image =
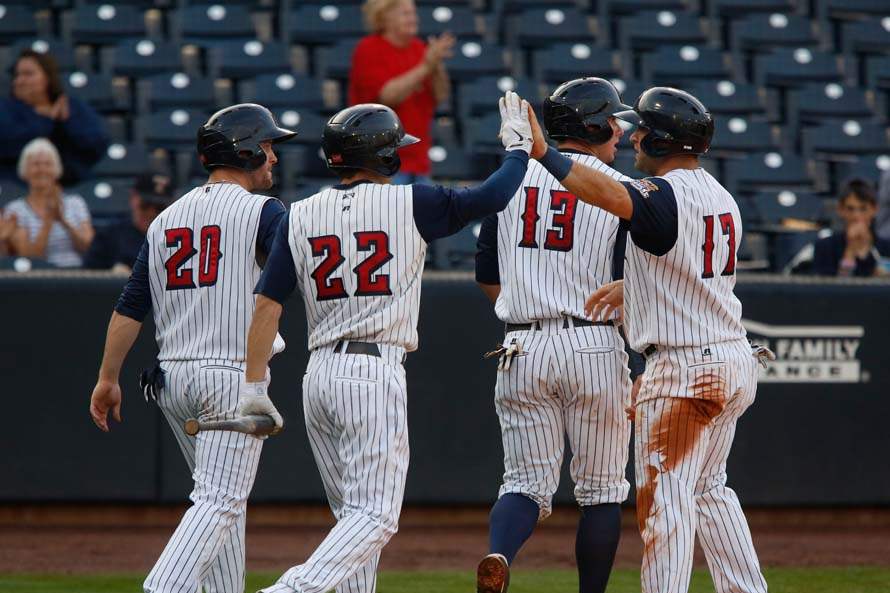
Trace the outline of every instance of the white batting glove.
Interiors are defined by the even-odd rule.
[[[508,91],[499,101],[499,108],[501,116],[501,124],[499,136],[504,146],[507,151],[520,149],[530,154],[533,144],[533,139],[531,127],[528,116],[528,103],[520,98],[516,92]]]
[[[277,429],[283,427],[283,418],[277,410],[269,397],[267,393],[267,381],[261,381],[252,383],[242,382],[239,392],[239,398],[236,412],[236,416],[262,415],[267,415],[273,418]]]

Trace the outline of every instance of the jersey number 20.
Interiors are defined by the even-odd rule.
[[[724,276],[732,276],[735,272],[736,255],[735,250],[735,231],[733,218],[731,213],[724,213],[717,216],[722,234],[728,237],[727,240],[729,249],[728,258],[724,268],[720,275]],[[713,262],[713,254],[715,246],[714,229],[715,224],[714,215],[707,215],[703,217],[705,228],[705,238],[702,247],[704,260],[702,278],[712,278],[714,275]]]
[[[166,248],[178,248],[165,262],[167,279],[166,290],[195,289],[192,267],[183,267],[195,254],[199,252],[198,285],[204,287],[216,284],[219,270],[221,231],[220,226],[212,225],[202,227],[199,234],[200,244],[200,251],[195,249],[193,229],[186,227],[169,229],[165,230]]]
[[[391,295],[389,274],[376,274],[377,271],[393,257],[389,250],[389,237],[384,231],[363,231],[354,233],[357,250],[371,252],[366,258],[351,271],[356,274],[357,284],[355,296]],[[325,257],[311,274],[317,288],[317,301],[346,298],[350,295],[345,290],[343,278],[330,276],[345,262],[342,252],[340,237],[335,235],[308,238],[313,257]]]

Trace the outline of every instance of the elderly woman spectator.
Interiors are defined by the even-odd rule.
[[[18,164],[19,177],[28,185],[27,196],[9,203],[5,210],[5,216],[15,216],[16,227],[11,236],[12,249],[15,254],[31,258],[43,259],[58,267],[79,267],[82,263],[82,255],[89,247],[94,235],[89,212],[85,202],[80,196],[63,195],[59,181],[63,172],[60,156],[53,144],[46,139],[38,138],[28,143],[21,153]]]
[[[403,123],[406,132],[420,138],[421,142],[399,151],[402,163],[400,173],[393,178],[393,183],[410,183],[428,181],[430,166],[428,151],[430,144],[430,128],[437,104],[447,98],[450,93],[450,82],[443,61],[450,57],[456,40],[450,33],[428,38],[426,43],[418,37],[418,18],[413,0],[367,0],[362,8],[371,33],[359,42],[353,54],[349,93],[349,104],[382,103],[394,109]]]
[[[0,178],[15,179],[17,159],[24,146],[36,137],[50,138],[60,152],[65,171],[61,183],[68,185],[88,177],[90,168],[102,157],[108,145],[108,138],[101,118],[92,108],[78,99],[65,94],[55,60],[50,55],[25,49],[19,56],[14,67],[11,97],[0,99],[0,128],[3,132],[3,141],[0,145]]]

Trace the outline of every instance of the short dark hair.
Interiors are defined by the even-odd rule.
[[[38,52],[32,49],[24,49],[19,55],[16,60],[15,65],[23,59],[29,58],[35,60],[48,79],[48,86],[47,90],[50,101],[55,102],[64,92],[64,88],[56,60],[51,54]]]
[[[876,193],[873,185],[866,180],[859,178],[855,178],[848,181],[841,190],[839,197],[839,203],[843,203],[849,196],[854,196],[858,199],[876,207],[877,203]]]

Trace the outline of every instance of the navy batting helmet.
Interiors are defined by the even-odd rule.
[[[386,106],[378,104],[360,104],[343,110],[334,115],[326,124],[323,134],[323,147],[328,168],[333,170],[342,169],[360,169],[373,171],[388,177],[397,174],[401,164],[397,149],[417,143],[420,139],[406,133],[399,118],[393,110]]]
[[[202,163],[207,170],[222,166],[231,167],[248,171],[254,171],[265,163],[266,156],[260,144],[264,142],[278,143],[288,140],[295,136],[296,132],[278,126],[269,110],[258,104],[246,103],[227,107],[213,114],[204,125],[199,128],[197,135],[197,150],[202,159]]]
[[[705,154],[709,148],[714,130],[714,122],[712,116],[698,99],[684,91],[668,87],[654,87],[643,92],[637,100],[633,109],[614,114],[617,118],[648,129],[649,133],[642,139],[641,148],[644,153],[652,157],[662,157],[675,154]]]
[[[558,140],[573,138],[601,145],[611,139],[613,131],[608,118],[619,111],[631,109],[628,105],[623,104],[617,90],[612,83],[601,78],[589,77],[570,81],[562,84],[544,101],[543,108],[544,127],[551,138]]]

